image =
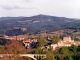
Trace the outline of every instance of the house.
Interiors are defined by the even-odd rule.
[[[33,40],[29,39],[27,40],[23,40],[23,44],[24,44],[26,48],[35,48],[36,47],[37,39],[31,39]]]
[[[80,45],[80,41],[77,42],[77,41],[72,40],[70,36],[66,36],[68,37],[64,37],[62,41],[60,41],[56,44],[51,44],[51,46],[53,49],[54,50],[58,48],[56,47],[60,48],[64,46],[68,47],[72,45],[73,44],[77,46]]]
[[[28,48],[30,47],[31,40],[30,39],[28,40],[23,40],[23,43],[27,49]]]

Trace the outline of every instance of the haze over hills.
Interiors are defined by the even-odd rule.
[[[35,15],[37,16],[27,17],[4,17],[0,18],[0,34],[4,34],[4,29],[6,32],[6,34],[15,35],[17,31],[17,34],[32,33],[37,33],[42,31],[46,31],[44,30],[48,31],[46,32],[58,30],[60,29],[71,28],[80,28],[80,20],[78,19],[74,19],[62,17],[51,16],[45,15]],[[24,31],[21,30],[21,28],[26,28],[26,30]],[[11,34],[9,33],[13,33]]]

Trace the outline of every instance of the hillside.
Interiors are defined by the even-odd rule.
[[[6,34],[8,30],[9,32],[11,30],[12,31],[13,29],[13,36],[14,34],[15,36],[14,31],[16,28],[18,29],[25,28],[28,29],[24,32],[26,33],[33,33],[44,32],[46,29],[47,32],[51,31],[60,30],[58,29],[63,29],[67,28],[74,29],[78,28],[79,30],[80,26],[80,20],[78,19],[74,19],[62,17],[51,16],[45,15],[35,15],[37,16],[27,17],[4,17],[0,18],[0,34],[4,34],[4,29]],[[23,34],[23,31],[19,32]]]

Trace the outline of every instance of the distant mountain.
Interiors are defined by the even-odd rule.
[[[27,17],[4,17],[0,18],[0,34],[3,34],[4,29],[7,33],[8,30],[15,30],[15,28],[19,28],[18,29],[22,28],[26,28],[28,30],[24,33],[36,33],[41,32],[46,30],[47,32],[52,31],[54,31],[60,29],[71,28],[75,27],[73,28],[80,28],[80,20],[78,19],[74,19],[62,17],[51,16],[45,15],[35,15],[37,16]]]
[[[23,18],[25,17],[1,17],[0,20],[14,20]]]

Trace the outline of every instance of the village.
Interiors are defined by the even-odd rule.
[[[79,46],[80,45],[80,41],[75,41],[70,37],[72,36],[65,36],[67,37],[62,37],[64,38],[55,44],[53,43],[52,42],[51,38],[47,37],[45,38],[47,43],[48,44],[42,47],[45,48],[46,46],[47,49],[52,48],[54,50],[58,49],[65,46],[68,47],[70,47],[72,45]],[[12,41],[21,41],[25,47],[25,48],[29,49],[30,48],[36,48],[37,42],[38,44],[38,39],[36,38],[31,38],[19,37],[15,36],[13,37],[9,36],[5,36],[5,39],[8,39]]]

